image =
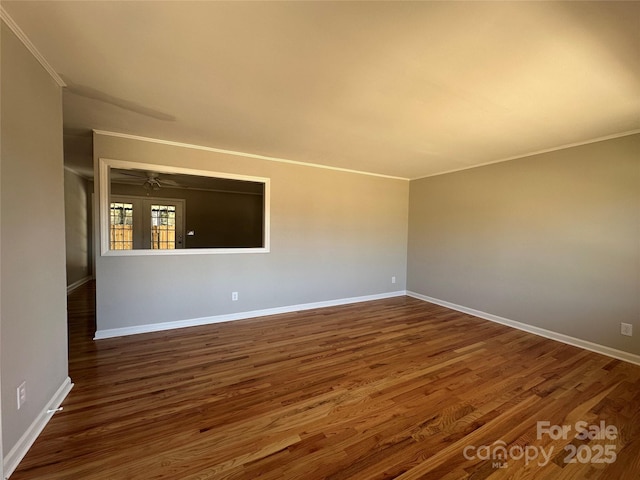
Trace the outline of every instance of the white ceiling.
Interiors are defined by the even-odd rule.
[[[48,62],[65,81],[64,120],[71,157],[74,139],[87,144],[89,128],[113,131],[407,178],[414,178],[464,168],[640,129],[640,2],[228,2],[2,1],[4,8]]]

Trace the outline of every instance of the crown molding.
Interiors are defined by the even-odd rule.
[[[623,137],[640,133],[640,129],[635,129],[629,131],[613,134],[584,141],[567,144],[542,150],[506,158],[483,163],[440,172],[409,179],[412,181],[467,170],[495,164],[529,157],[541,154],[553,152],[566,149]]]
[[[0,4],[0,18],[7,26],[11,30],[38,61],[60,87],[66,87],[66,83],[62,79],[30,40],[23,30],[18,25],[3,7]]]
[[[256,159],[297,165],[344,172],[398,180],[409,181],[409,178],[381,174],[344,168],[291,160],[281,158],[223,149],[173,141],[115,132],[93,129],[94,134],[135,140],[172,146],[199,150]]]

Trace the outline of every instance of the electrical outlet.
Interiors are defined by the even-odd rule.
[[[237,301],[238,299],[238,292],[232,292],[232,301]]]
[[[632,336],[632,331],[633,327],[632,324],[625,323],[621,323],[621,334],[627,336]]]
[[[391,279],[391,283],[394,284],[396,283],[396,276],[392,276]]]
[[[27,397],[26,394],[26,381],[23,381],[17,388],[17,409],[19,410],[26,402]]]

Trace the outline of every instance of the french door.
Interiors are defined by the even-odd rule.
[[[115,250],[144,249],[154,249],[167,250],[184,248],[184,200],[180,199],[141,197],[112,195],[110,209],[110,249]]]

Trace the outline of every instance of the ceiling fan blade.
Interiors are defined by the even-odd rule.
[[[158,178],[160,179],[158,179],[161,184],[174,187],[183,187],[180,183],[174,180]]]
[[[123,175],[139,178],[147,178],[147,175],[142,175],[143,172],[129,171],[122,170],[118,170],[118,174]]]

